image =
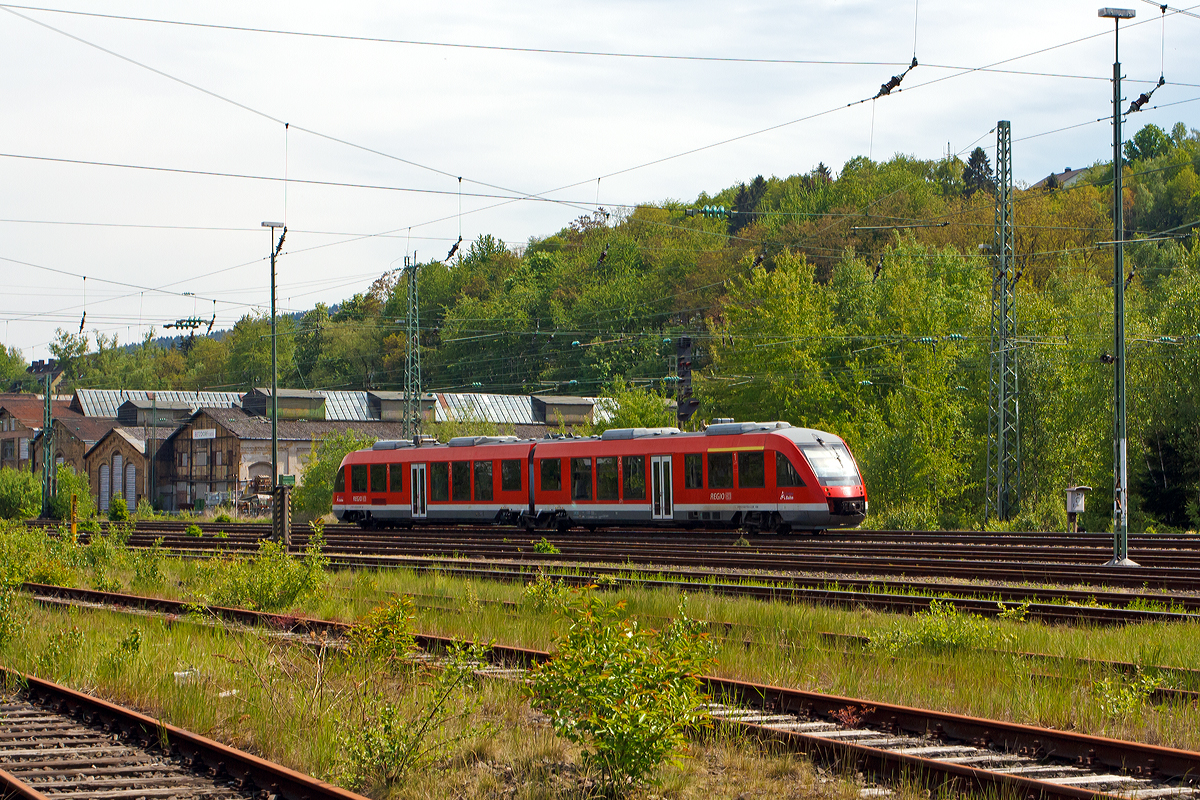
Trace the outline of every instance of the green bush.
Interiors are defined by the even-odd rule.
[[[413,616],[412,601],[406,596],[401,596],[375,608],[360,622],[355,624],[348,633],[350,655],[355,658],[381,660],[393,667],[416,649],[412,620]]]
[[[37,477],[31,472],[4,467],[0,469],[0,517],[7,519],[26,519],[38,516],[41,510],[41,484]]]
[[[199,538],[203,536],[203,532],[200,526],[194,523],[187,525],[184,532],[187,536]]]
[[[214,517],[214,522],[219,523],[233,523],[235,520],[226,512],[221,512]]]
[[[324,584],[328,558],[323,555],[324,540],[319,536],[312,536],[302,558],[290,557],[283,545],[268,541],[260,541],[259,552],[250,558],[234,556],[207,560],[198,566],[195,586],[193,592],[198,600],[210,604],[275,611],[291,608],[301,599],[315,595]]]
[[[927,611],[914,614],[911,620],[898,623],[895,628],[876,637],[871,637],[870,644],[873,650],[891,655],[914,650],[940,652],[950,652],[975,649],[991,649],[1005,646],[1011,639],[994,625],[977,614],[965,614],[958,611],[952,602],[933,599]]]
[[[134,515],[135,519],[144,520],[154,519],[156,515],[153,506],[147,497],[143,497],[138,501]]]
[[[118,493],[111,498],[108,513],[108,520],[116,522],[124,522],[130,520],[130,516],[124,496]]]
[[[635,620],[618,620],[623,604],[608,604],[590,590],[584,590],[565,606],[564,613],[570,625],[551,660],[532,670],[529,688],[534,706],[552,715],[555,731],[572,741],[593,748],[587,757],[601,769],[607,789],[617,792],[644,782],[649,773],[685,744],[687,731],[702,720],[704,696],[698,675],[713,662],[713,645],[681,606],[677,619],[661,631],[643,630]]]
[[[539,541],[533,542],[535,553],[556,554],[560,553],[560,549],[544,537]]]
[[[0,588],[0,649],[18,637],[23,629],[26,613],[24,609],[19,608],[20,603],[18,594],[11,588]]]
[[[486,647],[476,645],[463,648],[453,648],[439,670],[417,684],[430,687],[425,693],[414,692],[409,702],[397,703],[388,695],[373,691],[362,696],[354,714],[346,719],[339,734],[339,781],[350,787],[370,790],[397,785],[407,777],[421,773],[448,759],[462,743],[490,739],[496,731],[495,723],[478,723],[475,716],[483,704],[473,672],[485,658]]]
[[[77,519],[84,520],[94,517],[96,513],[96,507],[87,476],[77,473],[70,465],[62,464],[57,467],[56,478],[56,489],[50,503],[50,518],[61,520],[69,520],[71,515],[71,499],[73,494],[77,499]]]

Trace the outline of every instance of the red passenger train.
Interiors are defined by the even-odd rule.
[[[456,437],[447,444],[418,441],[383,441],[345,456],[336,475],[332,509],[338,519],[365,527],[410,527],[415,524],[491,523],[566,530],[573,526],[593,528],[618,525],[741,528],[782,531],[855,527],[865,519],[868,496],[856,463],[845,442],[835,435],[786,423],[721,422],[691,434],[672,428],[610,429],[598,437],[560,437],[536,440],[513,437]]]

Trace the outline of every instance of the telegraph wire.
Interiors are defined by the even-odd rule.
[[[189,175],[274,182],[284,183],[285,189],[288,182],[310,185],[342,188],[365,189],[411,193],[475,197],[487,199],[501,199],[513,201],[532,201],[573,206],[580,210],[591,208],[585,201],[561,200],[526,194],[501,195],[485,193],[464,193],[460,191],[407,187],[298,178],[290,179],[286,177],[159,166],[33,155],[16,153],[0,153],[0,158],[7,158],[88,166],[92,166]]]

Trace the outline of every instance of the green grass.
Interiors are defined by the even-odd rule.
[[[300,647],[260,634],[184,620],[174,622],[114,612],[43,607],[18,596],[16,609],[27,622],[19,636],[0,646],[0,660],[9,668],[29,672],[131,707],[317,777],[346,786],[351,773],[345,767],[347,732],[370,729],[382,703],[406,716],[428,707],[437,682],[419,668],[372,670],[332,652]],[[366,787],[370,796],[384,798],[580,798],[593,797],[596,783],[577,747],[555,736],[548,718],[529,709],[518,683],[486,680],[471,688],[470,717],[450,719],[430,734],[449,738],[453,745],[394,785]],[[713,797],[768,796],[854,800],[862,783],[856,775],[816,769],[807,759],[768,750],[719,729],[692,743],[679,764],[659,768],[647,789],[632,791],[632,797],[706,800]],[[896,800],[920,800],[928,796],[918,787],[903,786]]]

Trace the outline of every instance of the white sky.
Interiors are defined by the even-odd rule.
[[[0,258],[0,335],[29,359],[45,358],[56,327],[76,332],[85,303],[85,281],[10,260],[86,275],[87,332],[116,333],[123,344],[180,317],[217,315],[218,329],[269,301],[266,220],[287,221],[289,231],[279,269],[281,311],[345,299],[415,250],[419,258],[443,257],[461,229],[465,242],[487,232],[514,244],[552,233],[594,206],[693,198],[760,175],[786,176],[860,155],[935,157],[993,143],[996,119],[1012,120],[1015,179],[1031,183],[1051,172],[1111,158],[1111,107],[1112,21],[1097,19],[1097,2],[878,2],[831,0],[798,3],[618,0],[602,3],[193,2],[46,0],[52,8],[216,24],[460,44],[718,57],[884,62],[884,66],[738,63],[561,55],[281,36],[21,10],[17,12],[293,125],[285,140],[288,178],[442,191],[438,194],[291,184],[276,182],[166,173],[0,157]],[[279,177],[286,171],[283,125],[0,10],[0,153]],[[1157,5],[1129,0],[1140,24],[1121,23],[1126,105],[1165,71],[1167,81],[1151,104],[1200,99],[1200,16],[1168,15],[1164,32]],[[1200,101],[1141,112],[1127,122],[1127,136],[1145,124],[1200,126]],[[957,72],[935,66],[980,67],[1097,34],[1095,38],[1004,64],[1002,69],[1093,78],[976,72],[921,86]],[[578,184],[550,196],[569,203],[513,202],[474,197],[457,197],[459,174],[464,193],[527,194]],[[913,56],[915,7],[917,67],[891,97],[843,108],[872,95]],[[832,113],[654,165],[596,179],[672,155],[819,113]],[[449,173],[444,176],[295,129],[306,128]],[[350,241],[347,235],[388,232],[395,235]],[[197,226],[205,230],[115,226]],[[195,299],[154,291],[194,292]]]

